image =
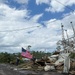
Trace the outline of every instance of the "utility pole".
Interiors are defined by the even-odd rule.
[[[75,41],[75,30],[72,22],[70,22],[74,33],[74,43]]]
[[[62,27],[64,27],[61,22],[61,26],[62,32],[62,40],[63,52],[65,50],[66,46],[66,41],[64,37],[64,28]]]
[[[65,30],[68,41],[68,46],[69,44],[69,39],[68,35],[67,30]]]
[[[64,27],[61,22],[61,26],[62,32],[62,42],[64,39],[64,31],[63,27]]]

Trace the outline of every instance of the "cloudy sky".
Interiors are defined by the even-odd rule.
[[[75,0],[60,0],[62,1],[58,0],[0,0],[0,52],[9,52],[11,53],[16,52],[14,53],[19,52],[21,52],[21,47],[27,48],[26,47],[29,45],[33,46],[31,48],[31,52],[32,50],[39,51],[51,52],[56,50],[56,44],[59,39],[60,41],[62,37],[61,32],[61,22],[64,26],[64,29],[67,29],[69,37],[71,37],[73,34],[72,28],[70,22],[72,21],[74,26],[75,22]],[[65,37],[66,39],[66,34]]]

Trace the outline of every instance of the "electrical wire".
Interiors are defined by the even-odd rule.
[[[33,27],[29,27],[20,29],[8,30],[0,31],[1,32],[10,32],[19,31],[29,29],[30,28],[39,27],[41,26],[31,26]]]
[[[19,29],[9,30],[0,31],[1,32],[8,32],[19,31],[31,28],[36,27],[40,27],[38,26],[33,26],[31,27]],[[70,10],[74,12],[75,11],[71,8],[62,3],[57,0],[54,0],[59,3]],[[5,46],[6,47],[17,47],[19,46],[14,46],[8,45],[10,46]],[[50,23],[56,22],[58,20],[53,20],[55,21],[51,21]],[[71,15],[70,13],[69,15]],[[72,36],[71,38],[73,38]],[[70,38],[69,37],[69,39],[70,39]],[[1,45],[1,47],[2,47],[2,46]],[[4,46],[3,46],[3,47],[4,47]]]
[[[19,31],[31,28],[33,28],[33,25],[32,27],[24,28],[20,29],[8,30],[0,31],[1,32],[8,32]],[[59,3],[70,10],[74,12],[74,10],[70,7],[69,7],[57,0],[54,0]],[[55,21],[48,22],[51,23],[56,22],[58,20],[53,20]],[[67,16],[71,15],[73,14],[69,14]],[[38,27],[39,26],[34,26],[34,27]]]
[[[23,30],[30,28],[34,28],[32,27],[27,27],[29,28],[24,28],[20,29],[10,30],[0,31],[1,32],[10,32]],[[57,0],[54,0],[59,3],[70,10],[74,12],[74,10],[70,7],[69,7]],[[53,20],[55,21],[51,21],[50,23],[56,22],[58,20]],[[71,15],[73,14],[70,14],[67,16]],[[37,27],[39,26],[34,26]],[[51,3],[51,0],[50,1]]]
[[[65,7],[72,11],[73,12],[75,11],[71,8],[60,2],[56,0],[55,1],[61,4]],[[58,20],[54,20],[54,21],[49,22],[49,24],[57,21]],[[71,13],[66,16],[68,16],[73,15]],[[54,9],[54,8],[53,7],[53,9]]]
[[[70,7],[69,7],[57,0],[54,0],[59,3],[70,10],[72,10],[74,13],[74,10]]]
[[[14,46],[8,45],[10,46],[4,46],[0,45],[0,49],[1,47],[6,48],[6,47],[9,48],[14,47],[15,48],[19,48],[21,46]]]

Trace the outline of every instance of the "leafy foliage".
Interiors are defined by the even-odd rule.
[[[37,51],[38,52],[32,51],[33,56],[34,56],[38,59],[43,57],[46,56],[50,56],[51,54],[52,53],[47,53],[40,51],[41,52]]]
[[[0,63],[10,63],[12,61],[16,60],[16,54],[15,53],[11,54],[10,54],[6,52],[4,53],[0,53]]]
[[[6,52],[4,53],[0,53],[0,63],[8,63],[13,62],[11,63],[16,63],[16,58],[19,57],[20,59],[20,63],[23,63],[22,56],[21,58],[21,53],[15,53],[11,54]],[[52,54],[50,53],[46,53],[39,51],[41,52],[37,51],[38,52],[33,51],[31,52],[33,55],[34,56],[38,59],[43,57],[46,56],[50,56]]]
[[[70,58],[75,58],[75,53],[71,53],[70,56]]]

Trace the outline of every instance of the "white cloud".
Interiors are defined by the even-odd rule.
[[[0,51],[6,51],[10,52],[11,49],[11,52],[21,52],[21,47],[25,47],[29,45],[33,46],[30,48],[33,50],[42,50],[46,49],[51,51],[54,50],[55,50],[56,46],[56,42],[61,39],[62,35],[61,37],[61,24],[62,22],[65,27],[65,29],[68,29],[69,36],[70,38],[73,34],[73,32],[71,26],[69,22],[72,21],[73,21],[74,25],[75,23],[75,15],[73,13],[69,13],[72,15],[68,15],[68,14],[63,16],[63,19],[59,20],[58,21],[55,17],[55,19],[51,19],[48,21],[46,21],[44,22],[47,27],[46,28],[44,27],[38,27],[36,26],[41,26],[40,22],[39,24],[38,21],[43,15],[43,13],[37,14],[32,17],[31,15],[30,17],[30,11],[26,9],[19,10],[14,8],[10,8],[8,5],[2,4],[0,6],[0,12],[1,10],[0,15],[0,49],[1,49]],[[18,29],[22,29],[24,28],[28,28],[28,29],[23,30],[19,31],[7,32],[1,32],[1,31]],[[27,27],[31,27],[32,28],[29,28]],[[35,26],[37,27],[32,27],[34,26]]]
[[[15,21],[17,19],[21,19],[30,17],[27,15],[29,14],[27,10],[26,9],[24,10],[18,10],[14,8],[12,8],[12,9],[7,6],[8,5],[2,4],[0,6],[0,12],[1,10],[0,15],[1,13],[3,17],[3,14],[5,19],[6,17],[6,20],[10,18],[10,20],[14,20]],[[20,14],[20,15],[19,16],[19,14]]]
[[[0,0],[0,4],[1,3],[9,2],[7,0]]]
[[[11,46],[15,46],[14,45],[20,48],[20,47],[29,45],[29,44],[33,45],[35,43],[36,37],[33,38],[34,34],[33,36],[30,34],[26,32],[30,32],[28,31],[32,32],[36,30],[37,30],[37,25],[38,26],[41,24],[37,23],[40,17],[42,17],[43,14],[39,14],[32,17],[29,15],[29,11],[26,9],[22,10],[18,10],[14,8],[10,8],[8,5],[2,4],[0,6],[0,12],[1,10],[0,15],[0,34],[1,32],[0,39],[0,43],[1,41],[0,46],[4,46],[2,47],[0,47],[1,48],[3,49],[1,50],[7,50],[6,46],[9,46],[8,49],[8,51],[12,49],[14,50],[17,48],[13,47],[13,49]],[[19,29],[23,29],[23,27],[25,30],[17,31],[10,32],[8,31]],[[29,28],[27,29],[25,29],[25,28]],[[21,49],[17,50],[20,51],[20,50]],[[35,26],[36,26],[36,27],[32,27]],[[5,32],[6,31],[8,32]]]
[[[73,13],[70,13],[71,14],[63,17],[63,19],[60,20],[52,19],[51,20],[44,22],[46,26],[47,25],[47,27],[46,30],[42,31],[46,33],[43,33],[43,36],[45,34],[47,36],[48,35],[48,37],[46,37],[46,39],[45,38],[43,43],[41,43],[43,46],[44,48],[47,47],[47,48],[50,47],[51,49],[54,48],[55,49],[56,48],[56,44],[58,40],[61,40],[62,39],[61,22],[64,25],[64,29],[67,29],[68,34],[69,38],[72,37],[74,33],[73,33],[72,27],[70,23],[72,21],[73,22],[73,26],[75,24],[75,15]],[[66,32],[63,33],[65,34],[65,38],[67,39],[67,35],[66,35]],[[47,41],[46,39],[48,39]],[[75,26],[74,27],[75,28]],[[46,46],[46,45],[48,45]],[[45,37],[45,36],[44,36]],[[46,40],[46,41],[45,41]],[[44,45],[45,44],[45,45]],[[40,46],[40,45],[39,45]],[[48,46],[48,47],[47,46]]]
[[[39,20],[39,18],[43,16],[43,14],[38,14],[40,15],[36,15],[31,18],[32,21],[35,22]]]
[[[36,0],[36,4],[38,5],[43,3],[47,3],[47,4],[51,1],[49,0]]]
[[[64,9],[66,5],[67,4],[65,4],[67,0],[64,0],[60,2],[59,0],[58,1],[56,0],[51,0],[50,6],[52,7],[47,8],[46,11],[56,12],[54,11],[59,12],[65,11],[64,10]],[[65,6],[64,7],[64,5],[65,5]]]
[[[75,4],[75,0],[68,0],[70,1],[66,0],[61,0],[63,1],[57,0],[46,0],[48,1],[44,0],[36,0],[36,4],[38,5],[44,3],[50,6],[44,10],[50,12],[61,12],[65,10],[66,6],[73,6],[71,5]],[[71,9],[67,8],[68,9],[72,11]]]
[[[28,4],[29,0],[13,0],[20,4]]]

